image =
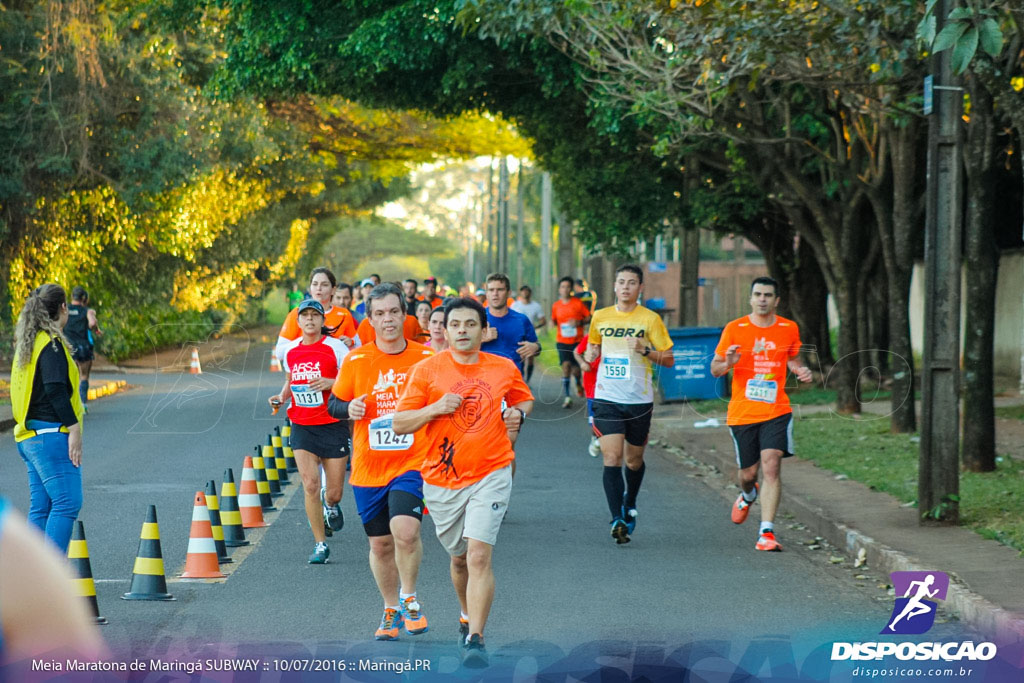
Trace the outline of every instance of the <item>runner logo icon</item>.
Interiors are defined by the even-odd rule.
[[[937,571],[899,571],[891,573],[896,598],[895,604],[887,625],[880,634],[923,634],[933,626],[936,614],[938,600],[945,600],[949,584],[948,574]]]

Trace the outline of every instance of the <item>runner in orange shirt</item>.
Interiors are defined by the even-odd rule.
[[[422,300],[426,301],[430,304],[432,308],[438,308],[443,304],[444,298],[437,294],[438,280],[434,277],[428,277],[423,282],[423,291]]]
[[[802,382],[811,382],[813,373],[798,358],[801,345],[797,324],[776,314],[779,299],[777,281],[768,277],[759,277],[753,281],[751,289],[752,314],[729,323],[724,329],[710,367],[711,375],[719,377],[733,370],[732,392],[727,415],[736,450],[739,483],[742,491],[732,507],[731,518],[738,525],[747,519],[750,505],[758,498],[758,472],[762,465],[764,470],[761,521],[756,550],[781,551],[782,547],[775,538],[773,523],[781,495],[781,460],[794,454],[792,431],[792,411],[785,387],[787,368]]]
[[[586,334],[586,325],[591,317],[591,311],[581,300],[572,296],[574,280],[567,276],[560,279],[558,287],[559,299],[552,304],[551,320],[556,332],[556,342],[562,374],[563,408],[569,408],[573,405],[570,393],[570,376],[575,378],[578,396],[585,396],[581,381],[580,367],[575,358],[574,349]]]
[[[507,507],[512,485],[511,466],[515,457],[510,434],[518,432],[526,415],[532,410],[533,396],[511,360],[479,351],[488,316],[480,303],[464,298],[450,300],[445,306],[449,349],[416,365],[400,399],[393,423],[395,434],[411,434],[425,427],[426,456],[421,468],[424,481],[424,500],[429,507],[438,538],[451,557],[451,576],[462,611],[459,628],[465,639],[463,645],[464,665],[472,668],[488,665],[483,633],[494,595],[493,548]]]
[[[333,273],[325,267],[317,267],[311,272],[309,289],[312,299],[319,301],[324,311],[324,324],[327,334],[342,341],[349,349],[356,345],[356,324],[352,314],[348,309],[333,305],[333,296],[337,281]],[[279,333],[279,337],[274,353],[283,365],[285,351],[289,344],[303,335],[298,321],[297,308],[290,310]]]
[[[412,315],[406,314],[403,324],[403,337],[410,341],[416,341],[422,334],[418,320]],[[365,345],[372,342],[376,339],[376,332],[368,317],[360,322],[357,328],[356,334],[361,344]]]
[[[403,293],[394,284],[386,283],[374,288],[367,297],[368,318],[376,331],[376,340],[357,349],[346,358],[332,390],[329,411],[333,417],[352,420],[354,454],[350,482],[358,511],[370,544],[370,566],[384,601],[384,614],[375,635],[376,640],[397,640],[402,626],[412,635],[427,632],[428,624],[416,595],[416,585],[422,553],[420,530],[423,511],[423,481],[419,469],[424,457],[425,433],[398,436],[391,428],[392,417],[412,366],[434,354],[428,347],[403,339],[401,323],[405,314]]]

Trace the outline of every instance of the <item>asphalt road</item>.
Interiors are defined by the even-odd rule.
[[[650,454],[633,543],[618,547],[609,536],[599,460],[586,455],[588,433],[583,410],[563,410],[557,401],[558,381],[554,376],[533,378],[539,403],[521,435],[512,503],[495,551],[497,593],[486,635],[493,662],[489,673],[526,678],[539,671],[555,672],[558,677],[583,667],[618,666],[631,675],[671,662],[699,661],[711,670],[727,671],[742,658],[749,672],[762,667],[759,651],[772,653],[764,667],[801,665],[815,645],[851,633],[878,634],[893,605],[843,580],[794,544],[782,553],[756,553],[753,524],[737,527],[728,520],[728,503],[659,449]],[[342,504],[348,525],[330,541],[332,562],[322,567],[305,563],[312,545],[296,483],[287,488],[283,508],[266,532],[252,536],[255,546],[240,553],[228,580],[218,583],[177,581],[184,564],[193,495],[231,467],[240,482],[242,461],[283,420],[269,415],[265,402],[284,376],[263,371],[262,357],[252,354],[214,367],[204,364],[204,373],[129,375],[130,391],[91,403],[84,436],[85,504],[82,511],[101,612],[111,622],[102,631],[119,657],[189,660],[210,656],[258,655],[347,663],[349,673],[361,657],[382,661],[427,660],[431,675],[461,675],[455,646],[458,609],[448,575],[448,563],[428,520],[424,524],[424,555],[418,593],[432,625],[429,633],[392,644],[372,641],[382,605],[367,564],[367,547],[348,487]],[[117,599],[128,587],[142,524],[149,504],[156,504],[172,602],[128,602]],[[29,502],[24,468],[9,433],[0,443],[0,492],[23,511]]]

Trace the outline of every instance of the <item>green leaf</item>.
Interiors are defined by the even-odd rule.
[[[973,58],[977,50],[979,40],[978,29],[972,26],[964,34],[954,47],[952,57],[952,68],[955,73],[960,74],[964,72]]]
[[[932,52],[940,52],[949,48],[956,44],[968,28],[968,24],[964,22],[956,22],[954,23],[947,23],[939,33],[932,48]]]
[[[994,19],[988,18],[981,23],[979,33],[980,42],[983,50],[990,56],[994,58],[998,56],[1002,50],[1004,39],[1003,33],[1000,29],[998,24]]]
[[[930,46],[935,39],[936,31],[936,17],[933,15],[928,15],[918,24],[916,36],[917,40],[921,41]]]
[[[948,21],[967,20],[971,20],[973,17],[973,13],[971,9],[964,7],[957,7],[951,11],[948,17]]]

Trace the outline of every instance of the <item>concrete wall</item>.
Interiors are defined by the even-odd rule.
[[[994,353],[994,368],[997,375],[1008,377],[1021,377],[1021,356],[1024,351],[1024,251],[1003,251],[1000,259],[996,298]],[[923,352],[924,301],[924,266],[922,261],[914,266],[911,285],[910,307],[911,339],[915,355]],[[962,293],[961,320],[961,351],[963,347],[963,324],[965,317],[964,298]]]

